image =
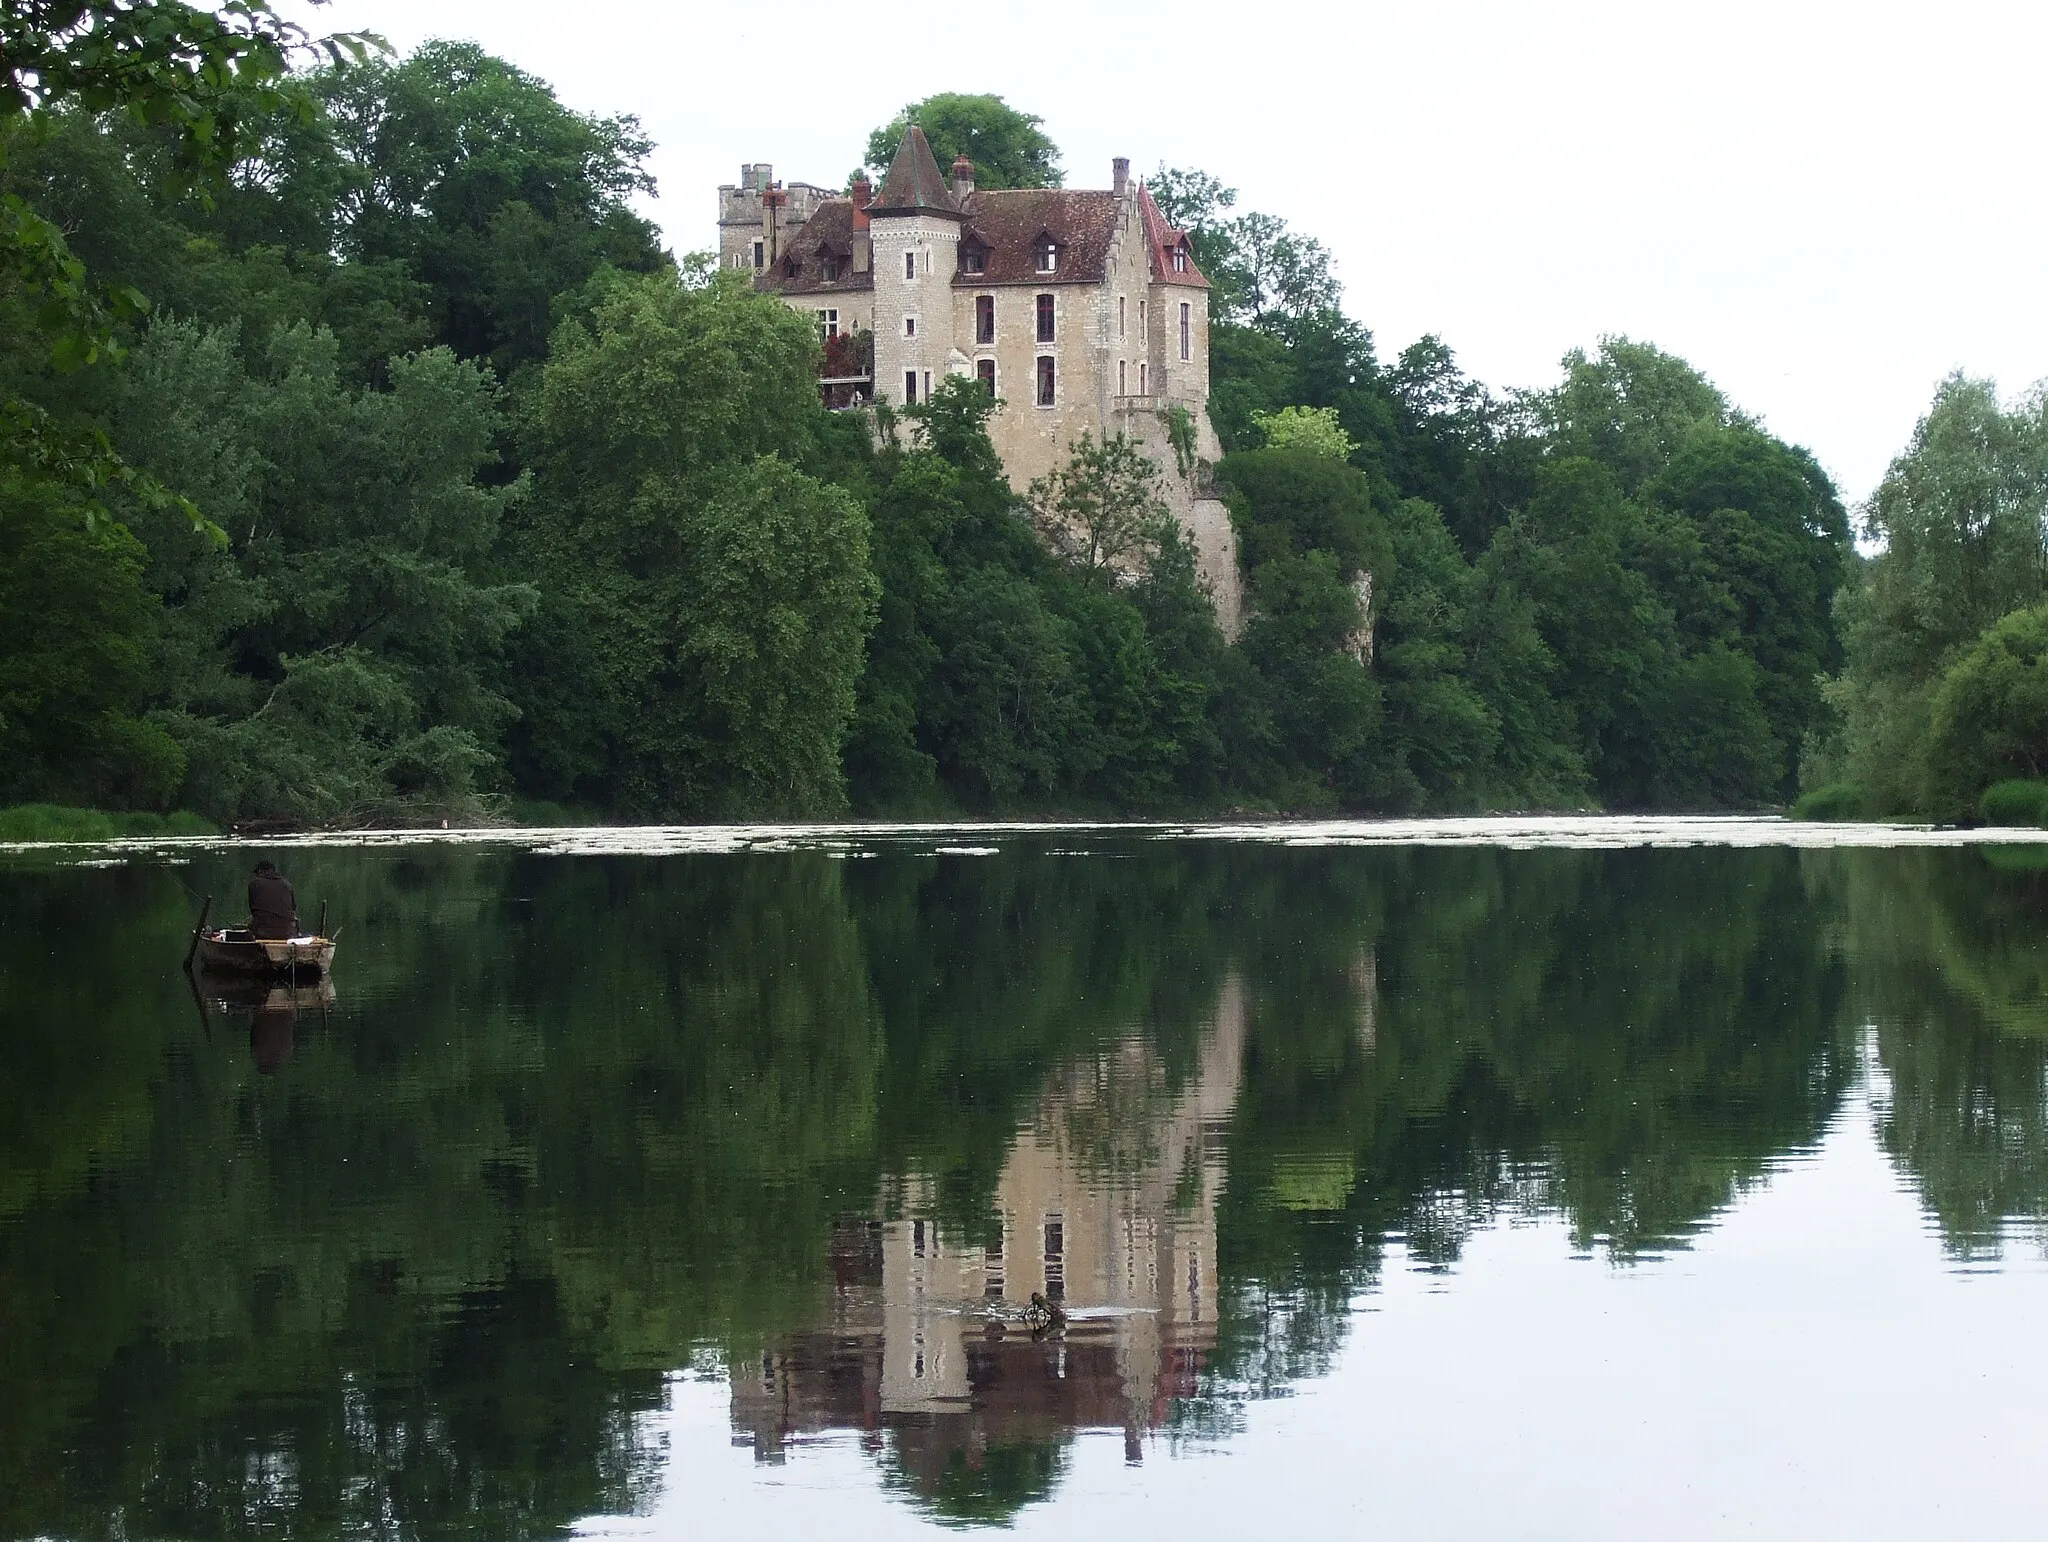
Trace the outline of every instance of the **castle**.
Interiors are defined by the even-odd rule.
[[[991,439],[1016,491],[1064,464],[1084,432],[1100,440],[1122,433],[1163,468],[1161,494],[1189,539],[1227,635],[1238,630],[1242,601],[1233,530],[1208,476],[1221,450],[1208,417],[1208,286],[1183,231],[1173,228],[1125,158],[1115,159],[1110,189],[976,190],[972,163],[959,158],[946,179],[921,128],[909,129],[878,189],[858,178],[849,197],[804,183],[778,184],[768,164],[743,165],[740,184],[720,187],[720,264],[753,273],[755,286],[814,316],[827,345],[820,389],[828,405],[915,404],[949,374],[979,379],[1001,404],[989,423]]]

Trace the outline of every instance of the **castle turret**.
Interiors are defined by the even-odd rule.
[[[921,129],[912,125],[866,212],[870,225],[874,267],[875,339],[875,387],[877,399],[899,405],[922,401],[947,370],[952,353],[953,300],[952,281],[958,266],[958,245],[965,216]]]

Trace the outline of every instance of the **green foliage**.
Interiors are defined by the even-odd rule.
[[[471,812],[511,709],[482,672],[534,599],[529,586],[493,582],[484,574],[504,511],[525,488],[479,486],[502,426],[489,374],[439,349],[390,364],[391,390],[349,390],[341,380],[334,337],[299,325],[272,334],[259,373],[244,369],[233,332],[165,322],[140,347],[117,424],[124,452],[217,513],[232,536],[226,553],[160,521],[135,518],[153,553],[151,580],[165,600],[170,654],[158,671],[155,705],[188,756],[182,801],[222,820],[257,815],[305,820],[380,817],[409,802],[423,812]]]
[[[652,147],[634,117],[581,115],[562,106],[545,83],[467,43],[432,42],[398,64],[376,59],[339,69],[316,83],[329,105],[335,175],[348,190],[348,216],[338,234],[341,248],[365,263],[402,262],[427,290],[438,339],[466,358],[487,358],[505,375],[547,351],[556,297],[575,290],[604,268],[650,273],[665,264],[657,232],[628,206],[632,196],[654,191],[644,162]]]
[[[1797,820],[1827,822],[1857,822],[1868,818],[1868,799],[1863,789],[1854,783],[1838,782],[1813,789],[1797,799],[1790,809],[1790,817]]]
[[[2048,401],[2037,393],[2005,410],[1990,383],[1956,376],[1941,385],[1927,414],[1863,511],[1865,536],[1883,548],[1863,566],[1862,582],[1844,592],[1836,612],[1846,654],[1844,668],[1824,687],[1832,730],[1810,757],[1812,780],[1843,776],[1864,783],[1881,812],[1967,811],[1987,781],[2031,767],[2026,692],[2035,620],[2023,616],[2048,598],[2048,561],[2043,558],[2042,532],[2048,513]],[[2015,616],[2011,631],[1998,630],[2007,616]]]
[[[1285,220],[1255,211],[1226,218],[1238,195],[1204,173],[1161,167],[1149,186],[1165,217],[1188,232],[1198,266],[1211,283],[1211,320],[1260,326],[1334,313],[1342,295],[1330,253],[1316,239],[1293,231]]]
[[[814,386],[816,331],[787,307],[726,275],[688,284],[667,273],[610,283],[585,321],[564,322],[537,384],[532,429],[542,497],[517,538],[523,562],[550,575],[547,603],[521,664],[517,690],[527,713],[517,755],[528,788],[648,815],[835,813],[845,802],[839,761],[875,604],[867,515],[847,491],[818,482],[783,457],[803,454],[823,428]]]
[[[73,499],[12,469],[0,468],[0,801],[39,799],[165,806],[185,769],[185,756],[159,725],[141,718],[156,627],[155,606],[143,580],[143,549],[123,527],[86,521]]]
[[[2031,778],[2012,778],[1995,782],[1984,790],[1976,810],[1985,823],[1999,826],[2048,827],[2048,781]]]
[[[1026,494],[1035,527],[1046,544],[1095,582],[1113,582],[1119,573],[1134,573],[1151,565],[1170,532],[1170,516],[1158,491],[1159,469],[1122,432],[1098,442],[1085,430],[1065,465],[1034,481]]]
[[[974,164],[977,187],[992,189],[1058,187],[1063,181],[1057,146],[1041,131],[1042,120],[1011,107],[999,96],[952,93],[938,93],[907,105],[896,117],[870,134],[865,153],[867,167],[879,176],[889,165],[912,124],[922,128],[943,171],[958,157],[964,155]]]
[[[272,114],[310,114],[310,95],[288,72],[293,54],[317,48],[333,61],[363,58],[379,39],[342,33],[313,44],[301,27],[282,18],[266,0],[237,0],[207,8],[178,3],[119,4],[101,0],[22,0],[0,20],[0,178],[10,175],[15,151],[48,131],[53,114],[74,110],[90,114],[118,113],[159,134],[177,186],[208,189],[254,145],[253,121]],[[0,189],[0,267],[46,341],[46,366],[63,374],[120,354],[116,328],[146,313],[149,299],[129,284],[95,282],[56,225],[12,188]],[[120,462],[102,436],[78,437],[25,399],[0,396],[0,462],[87,492],[110,483],[154,493]]]
[[[1968,805],[1986,785],[2016,775],[2037,779],[2048,766],[2048,606],[2016,611],[2000,619],[1942,675],[1931,702],[1931,737],[1927,751],[1932,789],[1939,798]]]
[[[514,798],[613,817],[952,811],[1752,806],[1786,799],[1797,759],[1834,766],[1877,688],[1842,674],[1831,606],[1854,561],[1840,504],[1809,456],[1762,434],[1682,361],[1620,338],[1569,359],[1556,390],[1495,399],[1432,337],[1383,368],[1319,245],[1200,173],[1161,171],[1153,189],[1214,285],[1210,402],[1250,605],[1242,638],[1226,646],[1166,497],[1210,490],[1200,421],[1183,403],[1160,414],[1177,482],[1119,437],[1093,438],[1019,500],[988,441],[986,395],[953,382],[905,415],[823,412],[810,323],[698,257],[673,268],[629,202],[650,187],[638,124],[568,111],[544,83],[466,44],[430,43],[404,61],[330,52],[328,68],[237,96],[233,177],[192,180],[175,126],[54,105],[7,140],[6,187],[64,240],[38,257],[159,301],[106,324],[119,367],[53,374],[25,299],[0,295],[0,383],[34,452],[23,474],[82,519],[108,571],[75,564],[51,605],[141,586],[106,647],[141,664],[97,671],[102,734],[42,733],[1,796],[192,804],[215,818],[364,822],[496,818]],[[992,98],[937,96],[912,108],[946,158],[964,149],[987,187],[1056,180],[1053,151],[1034,121]],[[1887,743],[1923,769],[1936,677],[1885,696]]]
[[[0,842],[41,843],[86,843],[128,838],[207,836],[219,833],[212,823],[185,810],[164,815],[147,811],[110,813],[97,810],[45,804],[25,804],[0,809]]]
[[[1347,462],[1358,448],[1343,428],[1333,408],[1309,408],[1290,406],[1273,413],[1253,410],[1250,422],[1262,433],[1266,448],[1278,450],[1298,449]]]
[[[1558,455],[1590,458],[1609,468],[1625,494],[1633,496],[1681,451],[1698,431],[1724,426],[1736,420],[1722,394],[1682,359],[1624,337],[1605,337],[1593,357],[1575,348],[1564,358],[1565,381],[1539,396],[1535,405]]]

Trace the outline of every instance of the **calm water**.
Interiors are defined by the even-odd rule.
[[[1292,845],[1110,831],[945,834],[605,843],[328,847],[279,851],[309,913],[327,900],[343,946],[332,997],[196,998],[177,966],[200,892],[235,893],[250,851],[0,856],[0,1537],[891,1536],[982,1525],[1067,1536],[1392,1534],[1454,1537],[1959,1536],[2035,1529],[2048,1415],[2048,851],[2038,848],[1803,850]],[[1034,1291],[1065,1305],[1065,1328],[1034,1332],[1022,1309]]]

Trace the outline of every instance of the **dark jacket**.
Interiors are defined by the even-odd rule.
[[[279,874],[252,876],[248,886],[251,934],[258,938],[287,938],[298,934],[295,895],[289,882]]]

